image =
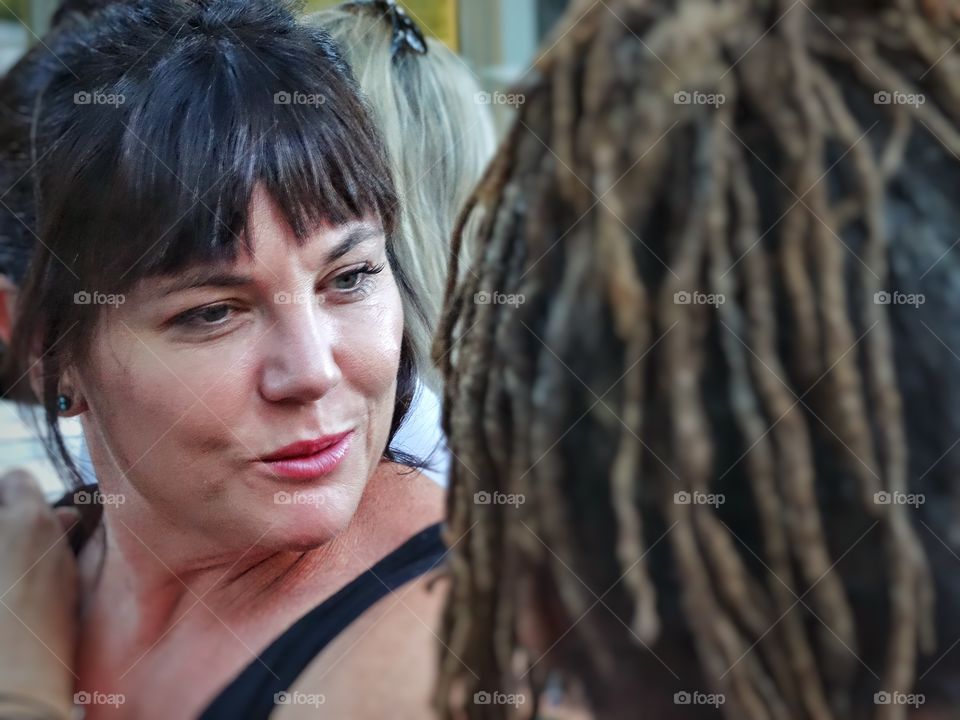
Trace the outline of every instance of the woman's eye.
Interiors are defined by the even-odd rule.
[[[181,326],[206,327],[221,325],[227,319],[232,309],[229,305],[222,304],[208,306],[188,311],[176,317],[174,323]]]
[[[364,275],[362,269],[358,269],[353,271],[343,274],[335,278],[333,283],[336,290],[350,290],[356,288],[362,280]]]
[[[369,282],[373,276],[381,272],[385,268],[385,264],[381,264],[375,267],[368,265],[352,269],[333,278],[331,285],[333,289],[339,292],[352,295],[358,293],[367,288]]]

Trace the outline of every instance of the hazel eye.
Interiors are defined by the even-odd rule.
[[[342,274],[334,279],[334,287],[338,290],[351,290],[357,287],[362,281],[365,273],[361,269],[357,269],[348,273]]]
[[[383,271],[385,264],[381,264],[375,267],[368,264],[360,267],[354,268],[333,278],[330,284],[331,289],[346,297],[362,297],[363,292],[368,290],[373,276]]]

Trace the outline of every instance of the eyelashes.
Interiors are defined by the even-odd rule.
[[[340,281],[352,278],[353,282],[348,283],[347,287],[338,287],[337,290],[350,293],[362,292],[367,289],[372,277],[382,272],[386,266],[384,262],[376,266],[366,264],[359,268],[355,268],[334,278],[332,282],[335,284]]]

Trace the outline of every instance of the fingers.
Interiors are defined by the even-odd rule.
[[[47,504],[46,500],[38,482],[30,473],[21,469],[17,469],[0,476],[0,506],[22,506],[22,504]]]
[[[64,532],[68,532],[80,521],[81,517],[79,510],[71,507],[60,507],[53,510]]]

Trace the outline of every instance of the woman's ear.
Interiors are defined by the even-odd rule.
[[[85,398],[77,380],[74,368],[67,368],[62,372],[58,386],[58,402],[63,401],[59,409],[59,417],[73,417],[85,412],[88,408]]]
[[[62,372],[57,390],[59,407],[58,411],[59,417],[74,417],[86,411],[89,407],[81,390],[76,380],[75,372],[71,367]],[[44,395],[43,376],[43,364],[39,360],[39,353],[34,353],[28,373],[31,391],[38,402],[42,403]]]

